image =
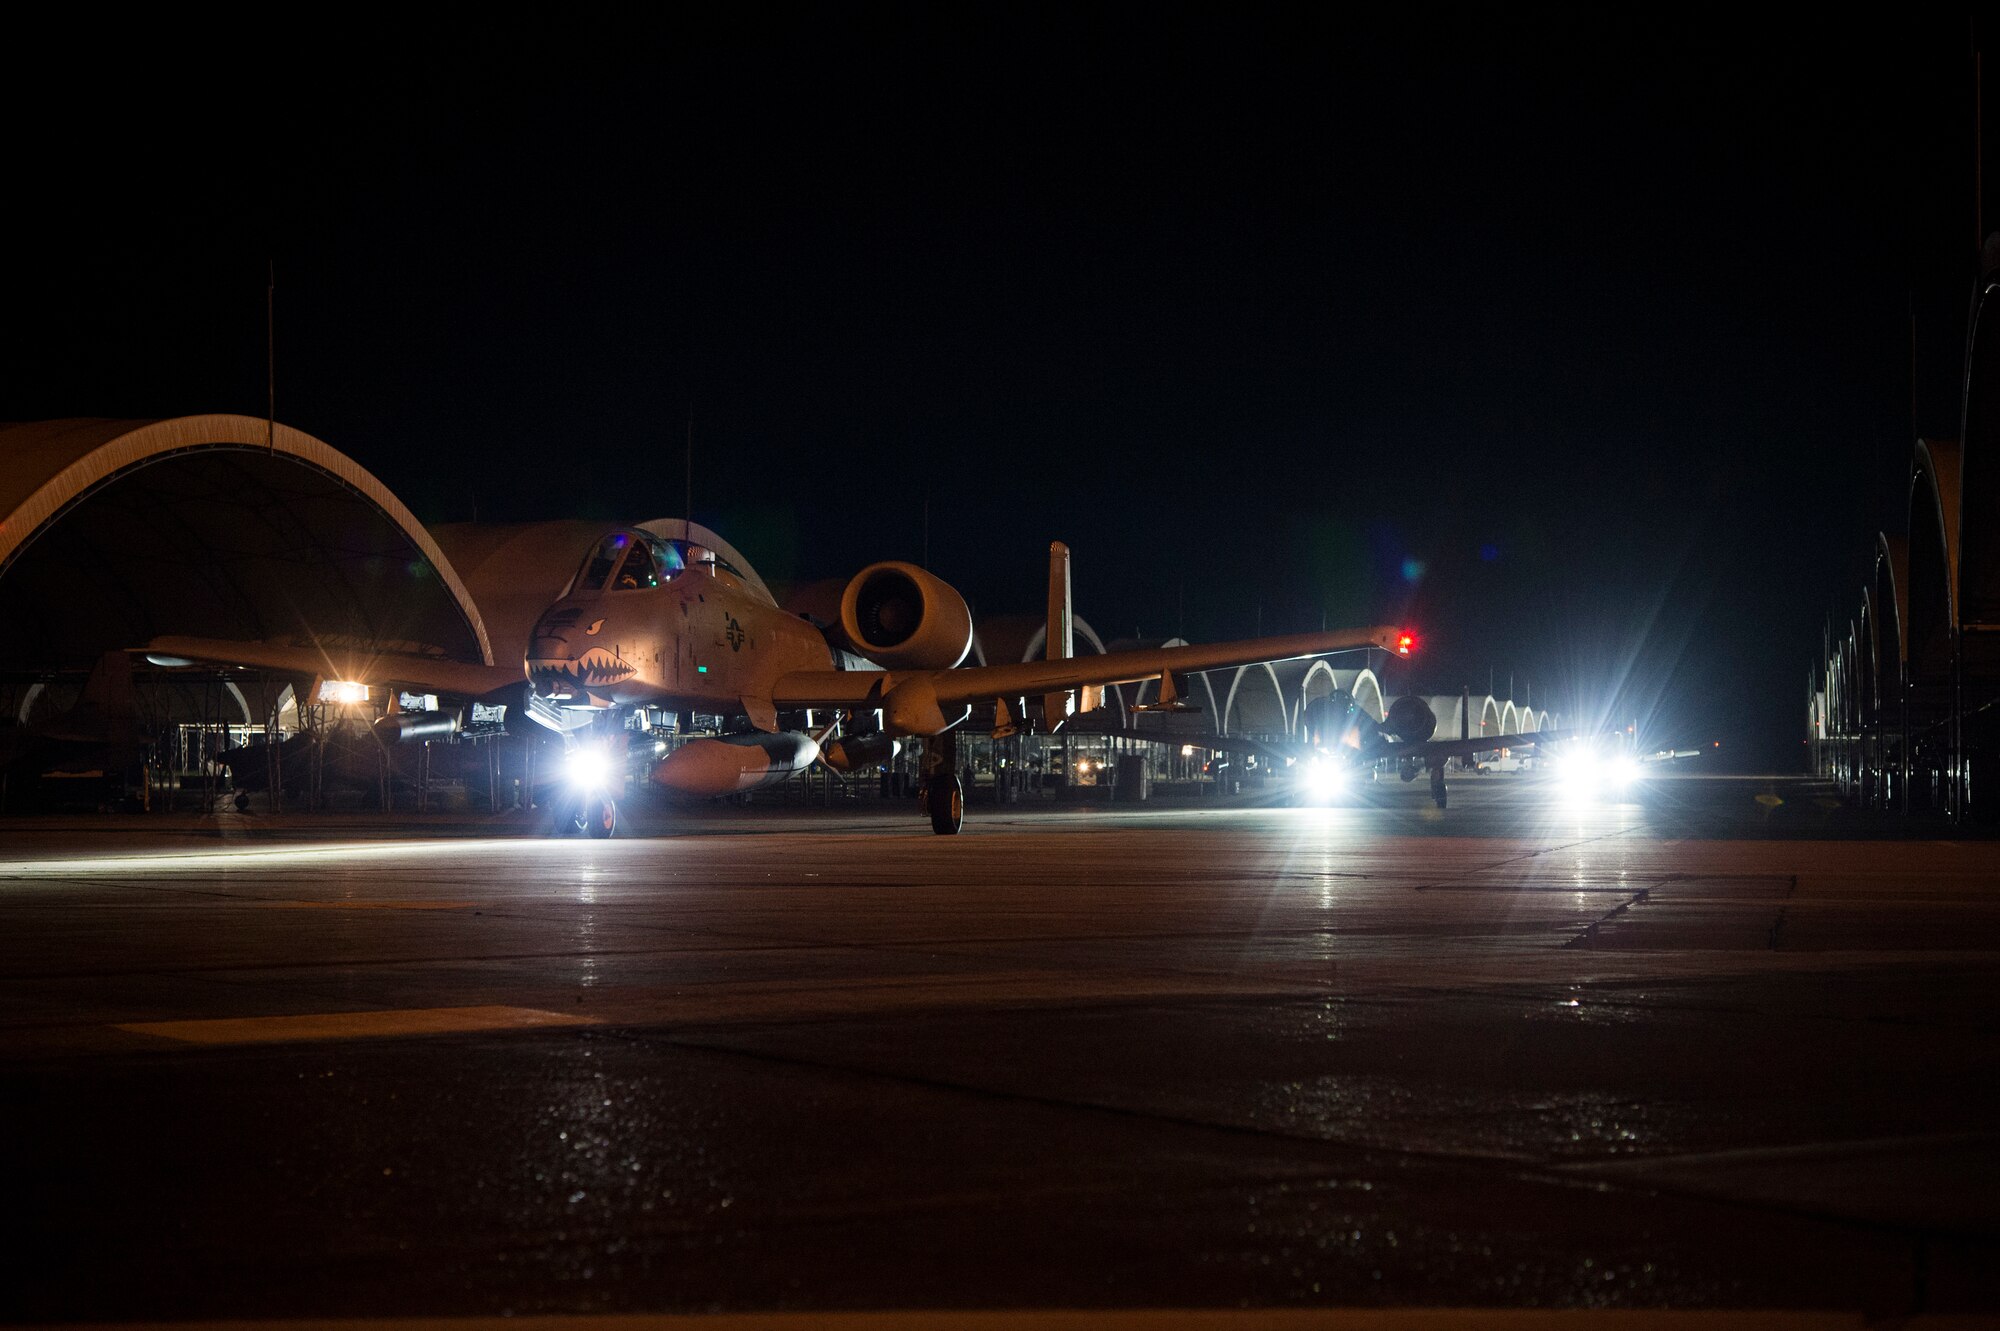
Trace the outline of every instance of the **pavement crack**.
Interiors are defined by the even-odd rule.
[[[1602,916],[1586,925],[1583,930],[1562,945],[1565,950],[1593,946],[1600,927],[1626,912],[1633,906],[1649,900],[1650,888],[1641,888],[1625,901],[1608,911]]]

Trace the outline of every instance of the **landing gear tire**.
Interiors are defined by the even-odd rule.
[[[232,805],[237,812],[244,812],[248,810],[250,803],[250,798],[247,792],[239,791],[233,796]]]
[[[935,778],[927,785],[925,799],[934,834],[953,835],[958,833],[962,828],[964,799],[961,781],[956,775],[944,775]]]
[[[586,802],[585,807],[586,818],[585,829],[590,837],[601,839],[613,837],[616,826],[616,806],[614,801],[607,797],[598,797]]]
[[[1435,767],[1431,769],[1430,778],[1431,795],[1437,808],[1441,810],[1446,809],[1448,798],[1443,767]]]

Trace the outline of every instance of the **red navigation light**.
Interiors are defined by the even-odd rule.
[[[1416,645],[1416,638],[1412,633],[1404,632],[1399,635],[1397,646],[1397,651],[1400,656],[1410,656]]]

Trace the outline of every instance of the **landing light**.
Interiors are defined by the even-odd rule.
[[[591,746],[576,748],[565,756],[564,765],[565,776],[571,786],[585,792],[603,789],[609,785],[613,772],[613,766],[609,754],[602,748]]]
[[[1330,798],[1340,793],[1346,786],[1347,771],[1345,765],[1323,755],[1316,755],[1307,762],[1304,778],[1312,795],[1322,798]]]
[[[1605,794],[1621,795],[1642,776],[1641,764],[1628,754],[1601,755],[1587,748],[1553,758],[1551,765],[1555,775],[1570,798],[1585,802]]]

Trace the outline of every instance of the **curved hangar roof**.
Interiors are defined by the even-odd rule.
[[[70,419],[0,427],[0,665],[39,668],[86,663],[108,648],[141,645],[159,634],[373,646],[492,665],[492,648],[478,610],[450,564],[420,523],[375,477],[343,454],[308,434],[277,424],[268,444],[265,420],[233,415],[203,415],[153,421]]]

